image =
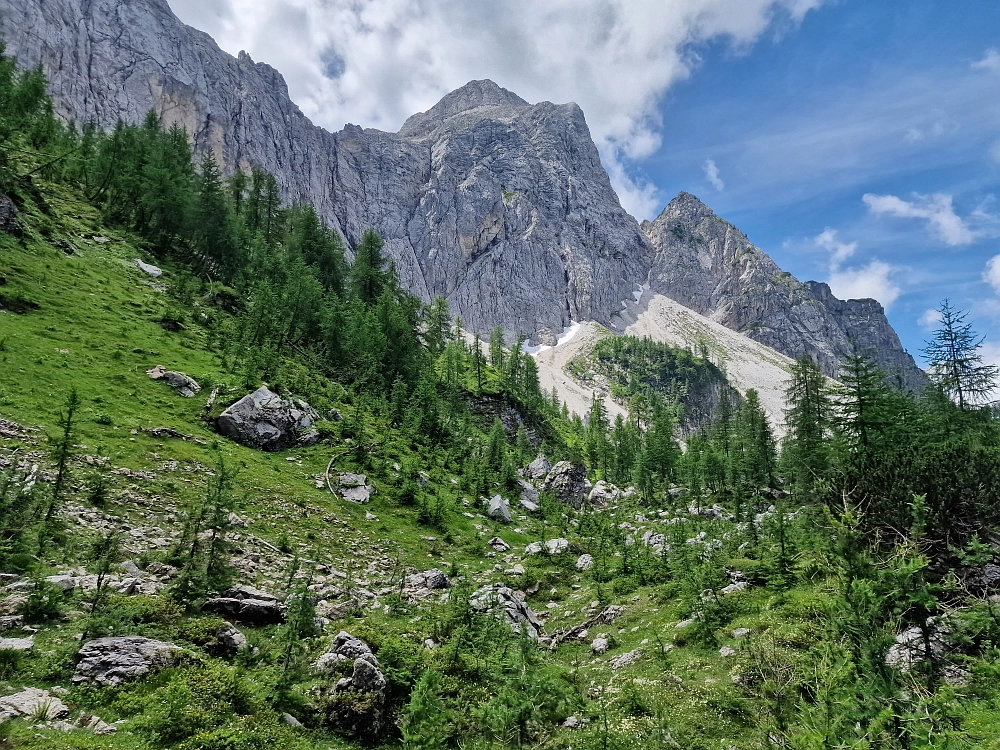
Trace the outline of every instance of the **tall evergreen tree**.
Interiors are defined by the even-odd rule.
[[[946,298],[938,310],[941,319],[932,338],[922,351],[929,364],[929,373],[934,383],[956,401],[962,411],[987,400],[996,387],[1000,368],[984,362],[981,351],[985,337],[978,337],[972,328],[971,323],[966,322],[967,313],[957,311]]]

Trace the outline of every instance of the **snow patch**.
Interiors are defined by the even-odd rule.
[[[557,339],[556,347],[562,346],[570,341],[579,331],[581,327],[580,323],[571,321],[571,325],[564,328],[562,333]],[[534,358],[542,352],[552,349],[553,347],[549,345],[539,345],[537,346],[525,346],[524,351]]]
[[[633,296],[636,304],[639,304],[644,292],[644,288],[640,286],[637,290],[633,292]]]

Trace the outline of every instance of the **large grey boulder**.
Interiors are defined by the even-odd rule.
[[[561,461],[552,468],[546,477],[544,484],[544,489],[552,492],[563,502],[576,509],[581,508],[590,489],[590,485],[586,477],[586,468],[582,465],[572,463],[568,461]]]
[[[264,600],[249,598],[217,597],[207,600],[202,606],[202,611],[216,614],[228,620],[232,620],[251,626],[265,626],[281,624],[285,621],[287,609],[282,603],[272,600]]]
[[[344,631],[340,631],[335,638],[327,652],[320,656],[315,665],[315,669],[320,672],[332,671],[343,662],[353,660],[362,660],[370,662],[376,668],[379,664],[378,660],[366,642]]]
[[[287,400],[263,386],[256,391],[244,397],[226,409],[216,420],[216,427],[220,433],[245,446],[266,451],[279,451],[298,445],[315,443],[319,435],[313,428],[320,417],[309,405],[301,401]]]
[[[512,518],[507,500],[500,495],[496,495],[488,501],[487,515],[492,519],[501,523],[508,524],[512,522]]]
[[[518,479],[518,484],[520,489],[519,504],[523,509],[529,512],[536,512],[539,507],[539,492],[529,483],[522,479]]]
[[[386,680],[379,668],[368,660],[361,658],[357,658],[354,663],[353,671],[349,686],[354,689],[371,692],[381,692],[386,689],[387,684]]]
[[[103,638],[90,641],[83,645],[79,653],[81,659],[72,678],[74,683],[93,682],[102,685],[115,686],[146,675],[155,669],[171,666],[175,661],[179,647],[174,644],[137,636]]]
[[[363,474],[347,473],[341,473],[338,478],[337,482],[338,486],[338,492],[343,499],[358,504],[363,504],[368,503],[370,499],[376,492],[376,488],[368,482],[367,476]]]
[[[451,586],[451,582],[443,571],[435,568],[408,576],[405,581],[405,587],[408,589],[424,589],[432,591],[446,589]]]
[[[521,470],[522,475],[528,479],[539,480],[544,480],[552,468],[552,465],[544,454],[539,454],[534,460]]]
[[[542,624],[535,614],[524,602],[522,596],[508,587],[500,583],[496,583],[477,590],[471,595],[469,603],[473,610],[491,614],[507,622],[515,632],[522,633],[531,639],[536,640],[542,628]]]

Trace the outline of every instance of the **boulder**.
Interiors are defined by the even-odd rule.
[[[151,277],[158,278],[162,276],[163,272],[160,268],[154,265],[145,263],[140,259],[135,259],[136,264],[139,269]],[[104,238],[100,238],[105,240],[105,242],[108,241]],[[103,242],[98,244],[104,244]]]
[[[522,477],[539,481],[544,480],[551,470],[552,466],[548,459],[543,454],[539,454],[534,460],[521,470]]]
[[[157,365],[146,372],[151,379],[163,381],[177,392],[178,395],[188,398],[194,397],[201,389],[200,385],[191,377],[183,373],[175,371],[166,371],[163,365]]]
[[[518,483],[520,491],[519,499],[519,503],[522,508],[529,512],[536,512],[539,507],[539,492],[529,483],[522,479],[518,479]]]
[[[202,611],[216,614],[226,619],[240,622],[250,626],[264,626],[280,624],[285,621],[286,607],[275,600],[266,600],[250,598],[219,597],[207,600],[202,606]]]
[[[369,483],[365,474],[341,473],[338,478],[338,492],[343,499],[358,504],[368,503],[372,495],[376,494],[376,490],[374,486]]]
[[[405,585],[406,589],[418,589],[437,590],[450,588],[451,584],[444,572],[438,569],[429,569],[429,570],[411,575],[406,578]]]
[[[589,554],[580,555],[576,563],[576,569],[583,571],[590,570],[594,564],[594,558]]]
[[[540,554],[543,550],[550,555],[560,554],[568,551],[569,545],[569,541],[564,538],[557,538],[541,542],[533,542],[526,546],[525,553],[529,555]]]
[[[56,575],[48,576],[44,579],[49,584],[66,592],[71,592],[76,588],[77,584],[76,578],[70,575],[61,574],[63,575]]]
[[[510,550],[511,546],[498,536],[495,536],[486,543],[493,549],[498,552],[506,552]]]
[[[354,662],[353,673],[350,682],[350,688],[370,692],[380,692],[384,691],[387,685],[386,679],[377,666],[370,661],[362,658],[357,658]]]
[[[609,648],[609,642],[607,637],[599,636],[594,638],[590,645],[591,650],[594,654],[599,655],[606,653]]]
[[[116,686],[126,681],[142,677],[155,669],[170,666],[175,662],[176,654],[180,649],[174,644],[137,636],[103,638],[90,641],[83,645],[79,653],[81,659],[72,678],[74,683],[95,682],[101,685]]]
[[[554,466],[547,475],[544,482],[543,489],[553,492],[561,501],[576,509],[582,507],[589,490],[589,483],[586,478],[586,470],[584,466],[566,461],[561,461]]]
[[[914,626],[897,635],[896,641],[887,651],[885,661],[887,665],[897,669],[904,674],[909,672],[918,664],[927,658],[927,645],[924,640],[922,631],[920,627]],[[936,658],[942,656],[946,650],[946,646],[942,631],[932,624],[929,641],[929,646],[932,657]]]
[[[17,233],[20,229],[20,223],[18,219],[18,210],[12,199],[6,195],[0,192],[0,231],[11,233]]]
[[[17,693],[11,695],[0,697],[0,723],[17,717],[40,718],[50,721],[62,718],[70,714],[70,709],[60,700],[48,691],[31,687],[27,687]]]
[[[379,664],[378,660],[366,642],[342,630],[335,638],[329,650],[318,659],[315,665],[316,670],[322,672],[332,671],[339,664],[346,661],[355,660],[355,665],[358,660],[368,661],[376,668]]]
[[[599,479],[590,491],[588,495],[588,501],[596,507],[604,507],[610,504],[617,502],[622,499],[625,493],[615,485]]]
[[[533,640],[537,639],[542,627],[541,623],[535,614],[524,602],[518,594],[508,587],[500,583],[496,583],[480,589],[473,593],[469,603],[473,610],[490,613],[511,625],[512,629],[516,632],[522,633]]]
[[[226,623],[217,630],[215,634],[215,642],[207,648],[217,655],[228,656],[234,656],[240,651],[248,646],[248,641],[246,637],[240,630],[230,623]]]
[[[277,597],[269,593],[251,586],[239,584],[233,586],[221,593],[222,597],[244,600],[250,599],[262,601],[277,602],[279,601]]]
[[[508,524],[512,522],[510,511],[507,500],[500,495],[495,495],[489,502],[487,514],[490,518],[501,523]]]
[[[315,443],[320,436],[313,426],[319,419],[319,415],[306,402],[286,400],[266,387],[262,387],[229,406],[216,420],[216,427],[221,434],[245,446],[266,451],[280,451],[296,445],[310,445]]]
[[[8,651],[27,652],[32,650],[34,646],[34,640],[32,636],[21,638],[0,638],[0,651]]]
[[[631,665],[638,661],[641,656],[641,650],[637,649],[632,651],[624,653],[612,658],[609,662],[609,666],[616,671]]]

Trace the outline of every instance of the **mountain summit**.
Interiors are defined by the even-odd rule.
[[[621,331],[623,312],[637,291],[645,286],[789,356],[810,353],[834,376],[842,359],[856,347],[870,350],[881,364],[914,387],[923,377],[901,345],[876,301],[838,301],[824,284],[801,284],[691,194],[681,193],[654,222],[640,224],[620,206],[580,108],[574,104],[530,103],[489,80],[473,81],[442,98],[433,108],[410,117],[397,134],[349,125],[335,134],[314,126],[290,100],[284,80],[276,70],[242,52],[236,59],[222,51],[209,36],[181,23],[162,0],[109,3],[80,0],[0,0],[9,49],[25,66],[43,65],[60,112],[67,118],[112,127],[120,119],[137,123],[152,108],[167,125],[184,125],[199,150],[213,150],[226,173],[259,165],[275,175],[287,201],[309,202],[353,246],[373,226],[384,238],[405,286],[426,301],[442,295],[471,330],[484,333],[501,324],[511,338],[521,331],[535,343],[551,344],[571,322],[591,320]]]

